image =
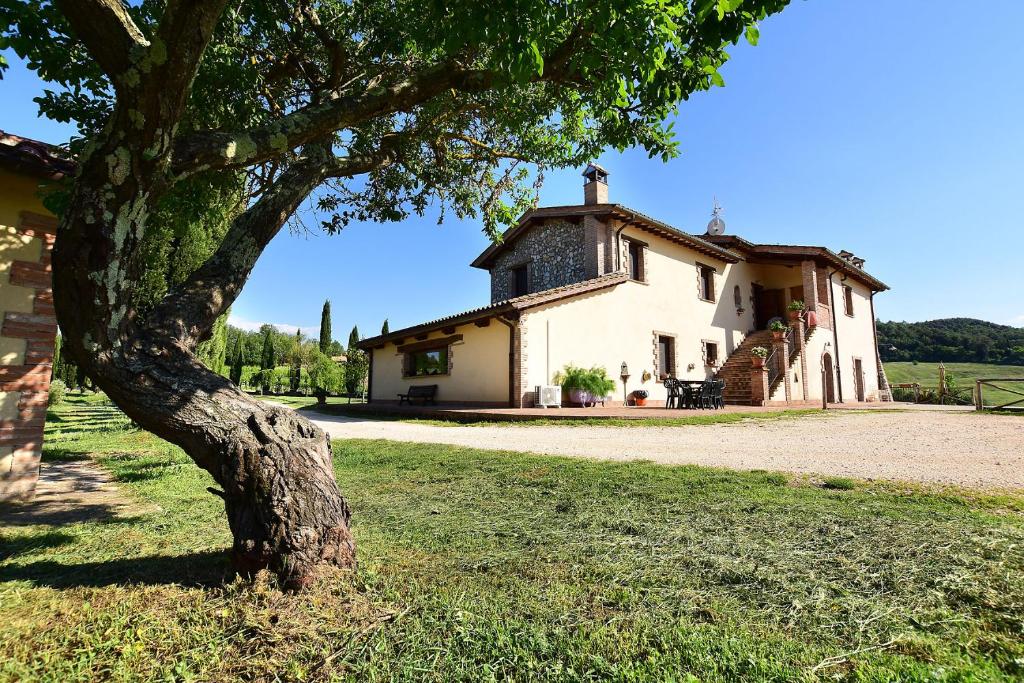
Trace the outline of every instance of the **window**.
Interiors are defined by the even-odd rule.
[[[442,375],[448,373],[448,347],[439,348],[416,351],[407,353],[405,363],[405,376],[421,376]]]
[[[629,239],[626,243],[628,252],[628,273],[631,280],[645,282],[644,263],[644,245]]]
[[[717,366],[719,358],[718,353],[718,345],[716,342],[708,341],[703,341],[703,354],[706,366]]]
[[[738,312],[743,312],[743,302],[741,289],[739,285],[734,285],[734,305]]]
[[[675,340],[672,336],[658,335],[658,357],[657,361],[659,379],[664,379],[675,375]]]
[[[529,293],[527,265],[524,264],[513,269],[512,274],[513,286],[512,297],[522,296]]]
[[[843,286],[845,315],[853,317],[854,313],[853,294],[852,287],[845,285]]]
[[[715,302],[714,277],[714,270],[712,267],[700,264],[697,265],[699,280],[699,297],[706,301]]]

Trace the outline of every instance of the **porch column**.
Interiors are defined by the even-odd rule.
[[[789,374],[789,344],[784,336],[782,339],[773,341],[774,352],[779,359],[785,391],[785,398],[786,402],[792,401],[792,393],[791,378]]]
[[[804,301],[807,310],[812,311],[817,311],[818,295],[817,269],[814,261],[809,260],[801,261],[801,270]]]
[[[800,381],[802,385],[802,400],[807,401],[809,397],[807,381],[808,376],[805,331],[805,322],[802,317],[790,322],[794,340],[797,346],[799,358],[800,370]]]
[[[759,368],[752,368],[751,373],[751,405],[756,406],[765,406],[770,397],[770,389],[768,379],[768,368],[763,366]]]

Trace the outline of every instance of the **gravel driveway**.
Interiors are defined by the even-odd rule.
[[[952,412],[904,410],[879,412],[850,410],[792,419],[702,426],[660,427],[544,426],[437,426],[306,413],[334,438],[383,439],[616,460],[646,460],[667,464],[693,464],[746,470],[757,469],[869,479],[905,480],[983,488],[1024,489],[1024,417]]]

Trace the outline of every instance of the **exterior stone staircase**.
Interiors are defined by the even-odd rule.
[[[723,394],[723,398],[726,404],[743,405],[751,405],[751,372],[752,368],[751,355],[752,349],[757,346],[763,346],[772,351],[772,333],[767,330],[760,330],[752,333],[747,336],[739,347],[734,350],[716,374],[716,378],[725,380],[725,388]]]

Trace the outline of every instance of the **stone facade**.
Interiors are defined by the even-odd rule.
[[[496,303],[513,297],[513,270],[521,266],[526,266],[529,292],[536,292],[580,282],[587,278],[584,249],[584,230],[582,224],[563,221],[551,221],[534,227],[515,241],[510,248],[499,256],[491,269],[491,302]]]

